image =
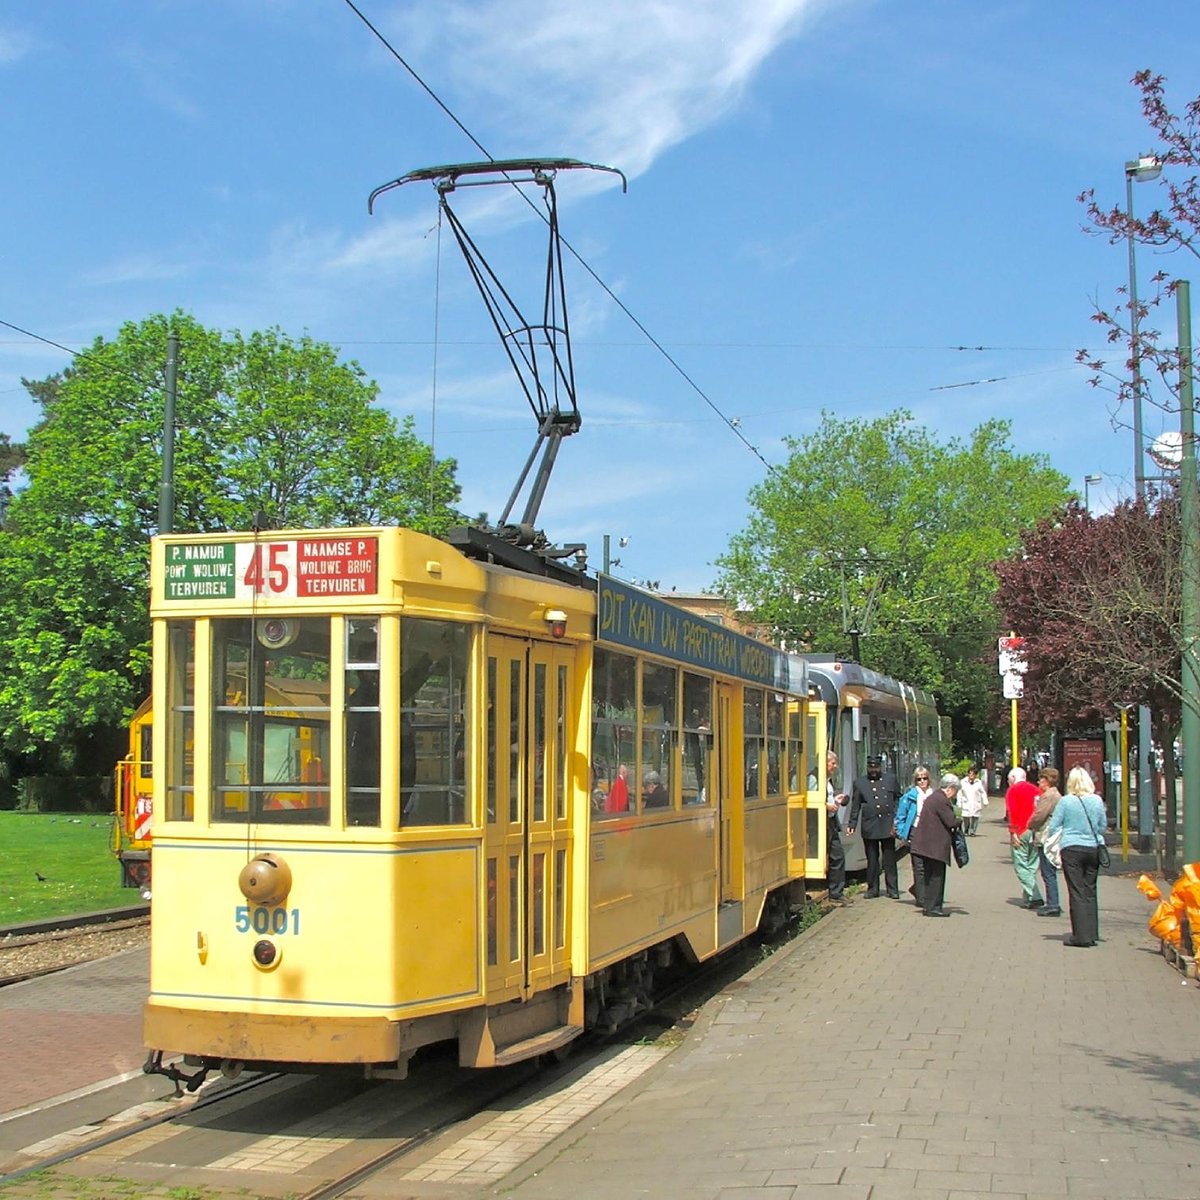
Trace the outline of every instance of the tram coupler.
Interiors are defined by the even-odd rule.
[[[189,1093],[194,1093],[201,1087],[207,1076],[209,1068],[204,1066],[199,1070],[190,1074],[181,1070],[177,1065],[163,1066],[163,1051],[153,1049],[143,1065],[143,1073],[149,1075],[161,1075],[171,1080],[175,1088],[175,1098],[182,1098],[184,1094],[183,1084]]]

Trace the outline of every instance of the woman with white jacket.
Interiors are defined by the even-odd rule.
[[[982,811],[988,802],[987,787],[979,777],[978,768],[971,765],[965,778],[961,780],[958,798],[960,814],[966,836],[975,836]]]

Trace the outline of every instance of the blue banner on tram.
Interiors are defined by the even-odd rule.
[[[665,657],[686,665],[728,675],[750,682],[783,690],[792,690],[787,656],[782,652],[607,576],[598,575],[598,611],[596,636],[598,641]]]

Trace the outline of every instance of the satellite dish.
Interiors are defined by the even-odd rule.
[[[1148,450],[1148,454],[1159,467],[1165,470],[1177,470],[1180,466],[1183,454],[1183,442],[1182,433],[1178,431],[1166,431],[1158,436]]]

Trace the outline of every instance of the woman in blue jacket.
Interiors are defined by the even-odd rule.
[[[1097,795],[1090,775],[1081,767],[1074,767],[1068,775],[1065,795],[1057,803],[1046,827],[1045,837],[1061,830],[1061,861],[1068,891],[1072,934],[1063,944],[1074,947],[1093,947],[1098,941],[1097,881],[1099,869],[1098,849],[1103,842],[1107,819],[1102,799]]]
[[[902,795],[897,803],[895,822],[895,835],[902,840],[910,841],[913,828],[917,822],[924,801],[932,792],[929,767],[918,766],[914,772],[913,785]],[[918,908],[924,908],[924,888],[923,865],[920,857],[912,853],[910,846],[910,858],[913,874],[913,883],[909,890]]]

